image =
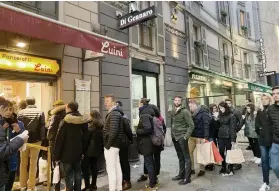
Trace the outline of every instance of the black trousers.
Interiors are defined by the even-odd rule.
[[[162,146],[157,146],[155,147],[155,151],[153,155],[153,156],[155,163],[155,171],[157,177],[160,173],[161,163],[161,156]],[[145,166],[144,167],[144,174],[148,174],[148,172]]]
[[[9,178],[8,182],[5,187],[5,191],[11,191],[12,190],[15,179],[16,173],[18,171],[10,171],[9,174]]]
[[[121,147],[119,153],[120,159],[120,163],[122,171],[123,181],[130,181],[130,166],[128,158],[128,148],[130,147],[126,146],[123,146],[125,147]]]
[[[90,188],[90,186],[95,187],[96,185],[97,178],[98,174],[98,168],[97,164],[98,162],[98,158],[93,157],[89,157],[85,156],[84,157],[81,164],[83,178],[85,183],[85,187],[88,188]],[[91,184],[90,182],[90,173],[92,177]],[[91,174],[90,172],[91,170]]]
[[[184,138],[182,138],[177,141],[174,139],[172,139],[172,140],[174,144],[175,150],[176,150],[179,161],[179,176],[180,176],[185,179],[190,180],[191,178],[191,160],[189,152],[188,142],[188,138],[186,141]]]
[[[231,140],[230,138],[219,138],[218,142],[219,144],[219,151],[223,159],[222,164],[222,169],[223,167],[226,171],[227,167],[226,159],[225,155],[225,151],[230,150],[231,150],[232,147]],[[233,164],[229,164],[228,166],[229,170],[231,170],[232,172],[233,168]]]
[[[260,146],[259,143],[258,138],[248,138],[249,142],[251,146],[252,152],[253,150],[254,157],[261,158]]]

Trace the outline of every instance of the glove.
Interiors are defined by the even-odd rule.
[[[20,134],[16,136],[19,137],[23,139],[25,143],[28,139],[29,137],[29,132],[26,130],[24,131]]]

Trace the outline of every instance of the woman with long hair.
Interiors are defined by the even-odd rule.
[[[261,163],[263,178],[263,184],[259,190],[259,191],[263,191],[270,190],[269,181],[270,161],[270,151],[272,144],[272,128],[267,115],[268,107],[273,104],[273,99],[271,95],[269,94],[264,93],[261,98],[261,104],[259,109],[257,113],[255,127],[259,142],[261,154]]]
[[[93,110],[90,114],[92,118],[92,120],[88,128],[88,141],[87,150],[85,155],[82,161],[82,172],[85,184],[85,188],[82,190],[86,190],[92,191],[97,190],[97,181],[98,169],[97,164],[98,160],[104,151],[103,136],[102,138],[103,130],[103,121],[99,112],[95,110]],[[92,179],[90,182],[90,170],[91,172]]]
[[[224,176],[230,176],[234,175],[233,166],[233,164],[229,164],[227,169],[226,159],[225,154],[226,151],[231,149],[236,142],[236,120],[235,116],[231,111],[231,110],[226,102],[221,102],[219,105],[219,118],[220,126],[218,134],[219,151],[223,159],[222,163],[222,167],[220,171],[220,173]]]
[[[246,107],[246,113],[243,120],[242,121],[242,125],[245,124],[244,134],[248,139],[255,158],[253,160],[256,164],[260,164],[261,162],[261,155],[259,145],[258,136],[256,132],[255,122],[256,116],[255,105],[250,103]]]

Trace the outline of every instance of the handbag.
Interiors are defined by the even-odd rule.
[[[199,164],[206,165],[211,164],[215,164],[214,156],[212,148],[212,142],[207,142],[205,143],[197,144],[197,163]]]
[[[219,152],[219,151],[216,146],[214,142],[211,142],[211,144],[213,152],[215,163],[219,163],[223,161],[223,159]]]
[[[245,162],[245,160],[241,149],[240,149],[236,146],[235,146],[231,149],[233,150],[227,150],[226,159],[226,163],[231,164],[240,164]]]

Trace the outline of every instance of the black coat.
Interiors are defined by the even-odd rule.
[[[140,118],[138,126],[136,133],[137,134],[138,150],[139,154],[146,156],[153,154],[154,150],[154,146],[151,139],[151,136],[153,132],[153,118],[155,114],[154,111],[153,107],[150,105],[145,105],[141,108],[140,109]]]
[[[97,158],[101,156],[104,150],[103,137],[103,125],[101,122],[97,121],[93,121],[88,128],[88,145],[86,153],[87,158],[88,157],[92,157]]]
[[[225,115],[224,114],[220,114],[219,117],[220,126],[218,134],[219,139],[220,138],[226,138],[231,139],[231,142],[236,142],[236,136],[237,138],[236,129],[236,118],[234,114],[232,113]]]
[[[274,104],[269,107],[267,112],[268,114],[269,121],[271,122],[272,132],[273,139],[273,143],[279,144],[279,119],[278,121],[279,117],[279,105],[277,105],[276,103]]]
[[[49,145],[51,146],[52,149],[54,147],[57,134],[59,127],[60,122],[64,119],[65,115],[66,115],[65,106],[63,105],[64,106],[59,106],[51,111],[51,119],[48,132],[47,135],[47,140],[49,141]]]
[[[212,113],[212,118],[210,122],[209,131],[209,138],[216,138],[218,137],[219,127],[220,129],[220,124],[219,119],[215,120],[213,115]]]
[[[191,136],[193,137],[202,138],[208,139],[209,135],[209,129],[210,119],[209,115],[210,115],[206,109],[202,106],[200,107],[199,107],[197,111],[192,115],[193,121],[195,126]]]
[[[87,141],[88,133],[88,122],[91,120],[89,116],[82,116],[77,112],[75,113],[68,113],[60,124],[56,139],[55,145],[54,148],[54,160],[69,164],[73,164],[80,161],[83,155],[85,154],[87,147],[88,139]]]
[[[117,106],[116,106],[106,115],[105,124],[103,132],[104,147],[107,149],[110,149],[110,147],[120,148],[121,146],[121,142],[123,134],[123,128],[122,117],[123,111],[121,107]]]
[[[271,147],[272,143],[272,129],[271,124],[268,118],[267,112],[268,110],[266,106],[264,109],[265,110],[259,110],[257,113],[255,121],[255,128],[257,135],[258,133],[259,139],[259,144],[262,146]]]
[[[19,138],[20,137],[14,138],[10,143],[7,139],[6,133],[3,127],[0,124],[0,187],[1,187],[7,184],[9,177],[9,157],[18,152],[18,150],[24,143],[23,139]]]

